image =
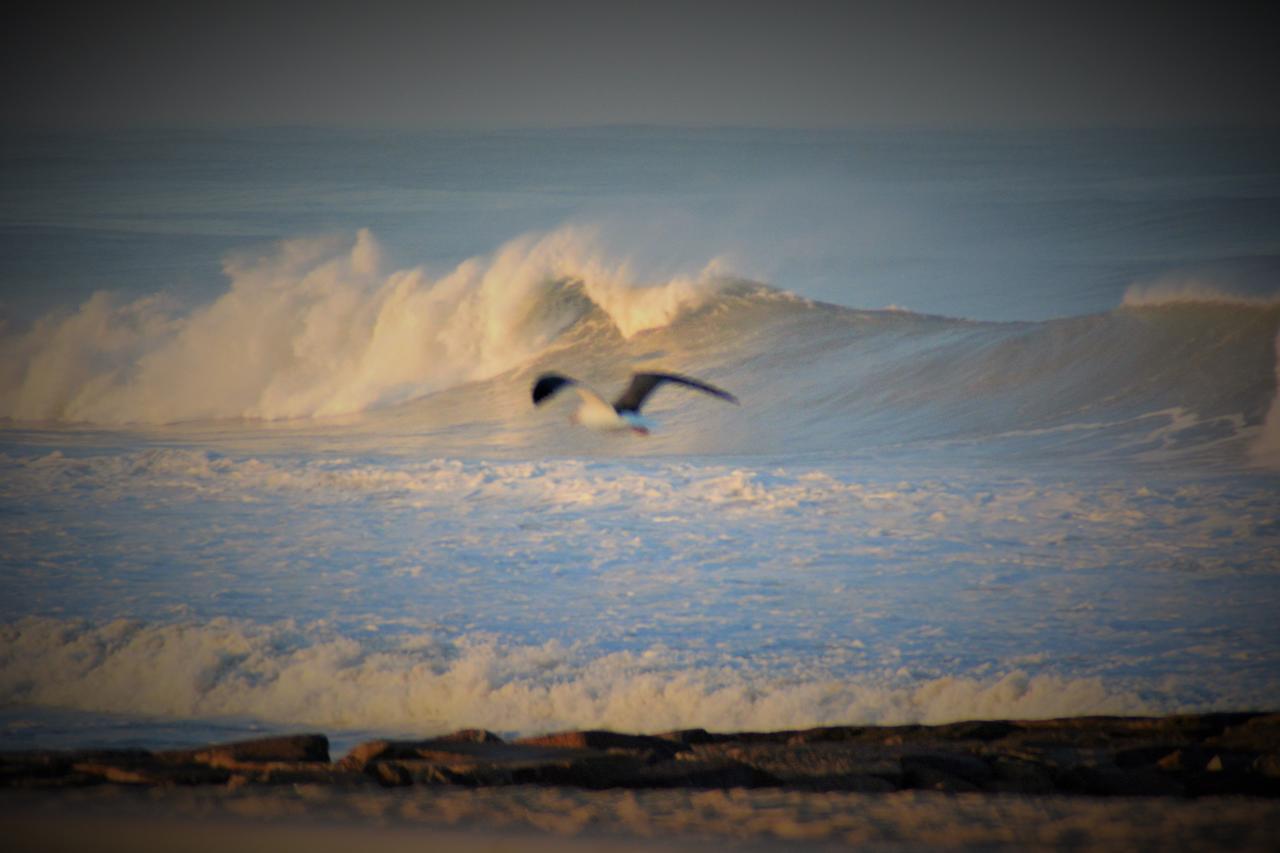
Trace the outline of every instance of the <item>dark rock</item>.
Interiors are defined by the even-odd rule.
[[[931,734],[947,741],[970,740],[988,742],[999,740],[1022,730],[1019,725],[1006,721],[967,721],[931,727]]]
[[[481,764],[541,763],[570,760],[578,755],[578,750],[521,744],[510,744],[500,741],[455,741],[433,739],[422,741],[394,741],[386,740],[372,741],[357,745],[338,764],[342,769],[360,771],[377,762],[394,761],[422,761],[449,766],[470,766]]]
[[[1258,757],[1257,753],[1228,750],[1217,750],[1205,765],[1204,769],[1209,772],[1249,772],[1255,764]]]
[[[1247,723],[1259,715],[1251,713],[1225,714],[1177,715],[1165,717],[1117,717],[1101,716],[1039,720],[1017,721],[1017,726],[1024,730],[1023,739],[1028,742],[1070,743],[1079,748],[1092,747],[1118,749],[1125,748],[1129,744],[1137,745],[1198,743],[1220,735],[1229,728]]]
[[[3,787],[17,789],[36,789],[40,790],[80,788],[108,784],[108,780],[99,775],[69,770],[58,775],[26,777],[17,776],[4,780]]]
[[[1184,785],[1172,775],[1152,768],[1077,767],[1059,774],[1055,780],[1061,790],[1072,793],[1100,796],[1181,796],[1185,791]]]
[[[662,758],[669,758],[688,749],[685,744],[659,737],[639,735],[631,735],[601,730],[568,731],[518,739],[516,744],[574,749],[619,750],[654,754]]]
[[[470,786],[474,786],[487,783],[474,776],[475,767],[464,768],[460,771],[428,761],[409,759],[399,760],[378,761],[369,764],[365,771],[366,776],[384,787],[401,787],[416,784],[436,785],[440,784]],[[503,779],[497,777],[486,784],[503,784],[507,782]]]
[[[1280,714],[1263,714],[1259,713],[1226,726],[1219,736],[1210,739],[1213,745],[1242,750],[1258,752],[1274,752],[1280,749]]]
[[[116,784],[154,786],[223,784],[229,780],[231,774],[223,769],[201,764],[176,764],[166,763],[136,764],[125,766],[114,764],[88,761],[73,764],[73,772],[100,777],[103,781]]]
[[[452,785],[470,787],[478,787],[484,785],[492,785],[511,784],[514,773],[510,771],[503,771],[498,768],[474,768],[459,770],[436,764],[425,762],[415,767],[411,766],[414,783],[426,785]]]
[[[546,765],[517,771],[512,779],[516,783],[536,783],[596,789],[624,788],[633,789],[671,789],[676,788],[709,789],[748,788],[778,786],[778,780],[769,774],[751,766],[728,760],[667,760],[651,763],[638,756],[621,753],[605,753],[580,760]]]
[[[573,759],[550,757],[531,760],[515,758],[505,761],[500,760],[474,763],[442,764],[432,761],[404,761],[395,763],[408,769],[416,782],[423,784],[483,787],[524,784],[557,784],[602,787],[591,782],[603,772],[616,773],[615,765],[622,763],[630,767],[639,766],[639,762],[631,756],[610,756],[600,753],[592,752]]]
[[[857,741],[865,735],[868,727],[836,726],[834,727],[822,727],[786,733],[785,743],[794,745],[805,744],[841,742]]]
[[[592,750],[581,753],[577,758],[514,768],[510,771],[510,784],[538,784],[600,789],[638,786],[631,783],[649,762],[647,756],[624,752],[609,753]]]
[[[382,740],[369,741],[356,745],[339,763],[346,768],[358,770],[375,761],[411,760],[424,758],[426,754],[444,752],[452,755],[467,754],[461,747],[477,743],[476,741],[451,741],[436,739],[428,739],[416,741]]]
[[[40,780],[55,779],[69,772],[73,762],[62,753],[34,752],[30,753],[8,753],[0,754],[0,786],[25,786]]]
[[[1188,747],[1184,750],[1168,742],[1116,750],[1113,760],[1116,766],[1124,768],[1157,766],[1163,769],[1179,769],[1176,767],[1169,767],[1169,763],[1196,759],[1189,753],[1197,747]],[[1176,754],[1176,758],[1170,757]],[[1204,760],[1208,760],[1207,755]]]
[[[400,787],[412,785],[414,779],[413,774],[402,763],[391,761],[377,762],[369,768],[369,774],[380,784],[386,787]]]
[[[933,726],[913,725],[891,726],[846,726],[824,727],[786,733],[785,743],[802,744],[829,742],[870,742],[883,743],[891,740],[894,744],[980,741],[981,742],[997,741],[1022,730],[1018,724],[1005,721],[966,721]]]
[[[1261,755],[1255,761],[1252,770],[1262,776],[1274,779],[1280,779],[1280,753],[1273,753]]]
[[[426,740],[378,740],[358,745],[341,762],[331,764],[324,735],[276,737],[155,753],[140,749],[0,752],[0,786],[11,788],[57,788],[87,785],[159,786],[224,784],[228,786],[306,784],[366,786],[445,785],[567,785],[585,788],[724,788],[778,786],[794,790],[879,792],[909,788],[954,792],[977,791],[1039,795],[1061,793],[1091,796],[1231,796],[1280,797],[1280,713],[1179,715],[1165,718],[1099,717],[1033,721],[970,721],[937,726],[837,726],[787,731],[720,734],[692,728],[651,737],[596,730],[559,732],[509,743],[483,729],[466,729]]]
[[[102,749],[104,750],[46,751],[6,754],[0,760],[0,777],[6,785],[21,787],[40,787],[108,783],[126,785],[184,785],[221,784],[229,778],[228,772],[192,761],[178,762],[141,749]]]
[[[907,788],[955,793],[963,793],[980,791],[980,787],[972,781],[938,769],[929,767],[917,767],[903,774],[903,785]]]
[[[433,740],[429,741],[377,741],[359,745],[337,765],[344,771],[363,771],[383,785],[401,785],[410,783],[479,786],[522,784],[560,784],[587,787],[612,787],[621,776],[634,773],[651,759],[650,753],[555,747],[532,744],[493,742],[452,742]]]
[[[693,752],[680,755],[682,760],[730,761],[751,766],[775,778],[784,786],[808,790],[883,789],[878,781],[864,781],[862,777],[876,777],[889,783],[889,787],[896,790],[902,773],[899,753],[866,741],[847,741],[795,744],[760,742],[741,743],[729,742],[695,746]]]
[[[1193,796],[1226,796],[1230,795],[1243,796],[1276,797],[1280,795],[1280,781],[1251,772],[1238,770],[1229,770],[1209,771],[1185,774],[1184,779],[1187,793]]]
[[[900,790],[901,778],[891,779],[880,775],[865,773],[849,773],[845,774],[817,775],[796,777],[782,782],[789,789],[818,792],[887,793]]]
[[[471,728],[460,730],[432,739],[433,743],[504,743],[503,738],[487,730]]]
[[[68,773],[77,762],[95,762],[123,766],[144,764],[153,760],[153,755],[149,751],[140,749],[101,749],[68,751],[42,750],[5,752],[0,753],[0,785],[11,779],[53,778]]]
[[[347,770],[335,765],[310,762],[276,762],[272,763],[242,764],[232,771],[226,785],[235,788],[251,785],[269,786],[278,785],[320,785],[336,787],[364,787],[377,781],[364,773]]]
[[[354,770],[363,770],[370,762],[380,759],[388,760],[400,757],[408,757],[403,754],[409,742],[404,742],[384,740],[375,740],[361,743],[353,747],[339,763],[343,767]],[[411,755],[416,758],[416,749]]]
[[[688,746],[715,743],[727,739],[729,736],[711,734],[704,729],[698,728],[664,732],[655,736],[659,738]]]
[[[770,774],[753,766],[733,761],[672,760],[644,766],[622,787],[719,789],[742,788],[775,787],[779,785],[779,780]]]
[[[991,760],[990,765],[993,772],[993,777],[981,784],[984,790],[995,792],[1026,794],[1030,795],[1054,793],[1057,789],[1049,768],[1037,762],[1009,756],[998,756]]]
[[[234,767],[238,765],[267,762],[330,762],[328,737],[319,733],[262,738],[208,746],[195,749],[168,751],[156,754],[158,759],[172,763],[201,763],[213,766]]]
[[[930,784],[926,785],[917,784],[916,780],[927,778],[953,777],[963,780],[976,788],[993,779],[995,775],[991,766],[985,761],[975,756],[955,753],[926,753],[905,755],[900,759],[904,778],[909,787],[934,787]]]
[[[1187,771],[1201,771],[1205,769],[1214,753],[1198,745],[1192,745],[1170,751],[1153,764],[1161,770],[1172,772]],[[1121,763],[1119,754],[1116,763]]]

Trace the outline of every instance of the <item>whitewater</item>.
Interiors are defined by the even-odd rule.
[[[8,318],[0,349],[0,746],[193,743],[251,732],[320,728],[342,743],[366,735],[430,735],[469,725],[519,735],[570,727],[651,731],[1270,708],[1280,705],[1280,401],[1277,199],[1280,169],[1254,152],[1239,169],[1208,168],[1210,147],[1138,149],[1125,139],[1056,141],[1068,164],[1008,141],[912,138],[915,147],[849,137],[617,131],[419,139],[426,154],[396,138],[382,157],[421,183],[397,189],[371,161],[331,184],[334,162],[365,163],[347,138],[144,139],[153,167],[126,145],[7,146],[0,210]],[[651,436],[597,434],[569,426],[570,400],[533,407],[529,387],[547,369],[613,389],[636,369],[678,370],[731,391],[741,407],[664,387],[645,409],[660,425]],[[870,207],[907,231],[881,266],[859,266],[874,250],[832,223],[876,227]],[[40,297],[19,288],[45,260],[68,278]],[[174,276],[170,287],[129,279],[139,259]],[[73,173],[93,180],[44,195],[42,178]],[[283,142],[309,142],[296,165],[273,159]],[[636,210],[668,216],[670,229],[637,224]],[[963,209],[972,214],[958,235],[943,227]],[[419,238],[414,225],[465,222]],[[869,281],[864,291],[833,292],[844,279]],[[911,250],[911,226],[938,240]],[[728,154],[737,171],[706,177]]]

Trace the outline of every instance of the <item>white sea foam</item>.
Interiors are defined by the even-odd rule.
[[[162,423],[206,418],[282,418],[351,412],[491,376],[533,357],[592,304],[605,313],[624,337],[668,322],[715,290],[719,283],[715,261],[697,273],[647,285],[633,280],[627,262],[607,260],[594,248],[590,229],[569,228],[513,240],[488,257],[468,260],[444,276],[433,277],[421,268],[383,272],[378,244],[367,230],[354,239],[291,239],[265,255],[232,257],[225,266],[230,288],[214,302],[183,316],[171,313],[161,299],[149,298],[121,304],[104,292],[95,295],[70,316],[44,318],[22,337],[4,342],[5,369],[0,374],[0,416],[29,420]]]
[[[1124,292],[1122,304],[1127,307],[1149,307],[1196,303],[1225,305],[1266,306],[1280,305],[1280,294],[1254,295],[1235,291],[1209,278],[1187,275],[1167,275],[1156,278],[1132,283]]]
[[[1274,469],[1280,469],[1280,331],[1278,331],[1274,344],[1275,351],[1277,355],[1276,374],[1276,393],[1267,412],[1259,437],[1250,449],[1251,456],[1257,464]]]
[[[521,733],[581,725],[650,731],[695,725],[719,729],[1182,710],[1275,704],[1277,650],[1269,619],[1250,602],[1268,596],[1280,548],[1269,484],[1164,482],[1152,476],[1028,477],[861,462],[791,465],[703,459],[505,461],[234,454],[168,447],[124,452],[98,450],[0,456],[0,531],[8,545],[8,617],[0,635],[0,703],[203,720],[227,716],[332,728],[430,733],[468,724]]]
[[[771,729],[848,722],[897,723],[1002,717],[1031,718],[1087,713],[1145,713],[1159,707],[1133,692],[1117,692],[1098,679],[1031,675],[1017,669],[981,677],[946,676],[913,683],[883,672],[852,680],[800,678],[720,667],[685,668],[675,653],[662,648],[589,657],[556,641],[522,647],[477,637],[444,644],[413,638],[389,642],[360,641],[312,626],[256,626],[225,619],[203,624],[146,625],[123,620],[96,627],[74,621],[29,618],[0,632],[0,696],[5,701],[73,709],[180,718],[250,717],[275,723],[432,734],[468,725],[525,734],[571,727],[599,727],[648,732],[692,726],[720,730]]]
[[[958,533],[980,521],[989,531],[1001,523],[1034,524],[1023,532],[1026,542],[1056,541],[1058,522],[1084,519],[1094,524],[1093,537],[1161,537],[1169,527],[1178,527],[1183,540],[1195,534],[1206,544],[1227,528],[1245,536],[1266,518],[1241,515],[1230,493],[1200,485],[1170,491],[1134,490],[1130,480],[1092,482],[1073,486],[1024,478],[1002,481],[999,488],[962,474],[894,479],[912,469],[860,463],[820,468],[686,461],[624,462],[567,459],[511,462],[446,458],[385,462],[349,458],[295,459],[228,455],[200,450],[158,448],[129,453],[0,455],[5,480],[0,496],[15,502],[24,494],[62,503],[89,492],[103,503],[185,491],[206,501],[235,503],[268,495],[329,505],[373,498],[372,506],[457,514],[475,503],[531,511],[536,509],[585,518],[623,512],[636,523],[662,524],[674,518],[732,520],[847,516],[872,530],[895,525]]]

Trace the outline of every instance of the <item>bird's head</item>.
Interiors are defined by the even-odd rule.
[[[619,416],[635,434],[642,435],[649,435],[653,429],[658,425],[655,422],[636,412],[622,412]]]

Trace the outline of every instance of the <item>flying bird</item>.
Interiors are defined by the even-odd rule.
[[[574,379],[555,373],[546,373],[539,376],[532,387],[532,399],[535,405],[540,405],[563,389],[571,386],[581,398],[581,402],[571,418],[572,422],[597,430],[622,430],[629,429],[638,434],[648,434],[656,424],[639,413],[646,400],[657,388],[666,383],[678,384],[698,390],[735,404],[739,401],[731,394],[706,383],[680,375],[669,373],[644,372],[633,374],[630,384],[614,403],[610,404],[596,392]]]

